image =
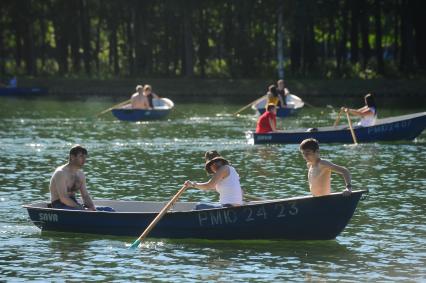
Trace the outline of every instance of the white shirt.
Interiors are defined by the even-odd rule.
[[[219,200],[221,204],[239,204],[239,205],[243,204],[242,195],[242,191],[239,180],[239,176],[235,169],[232,166],[226,165],[229,169],[229,175],[225,178],[216,183],[215,190],[221,195]]]
[[[377,115],[375,107],[370,107],[369,109],[374,113],[366,116],[363,116],[358,124],[359,126],[366,127],[375,125],[377,117]]]

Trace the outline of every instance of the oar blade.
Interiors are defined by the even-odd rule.
[[[141,242],[139,239],[135,240],[129,247],[129,249],[134,249],[138,248]]]

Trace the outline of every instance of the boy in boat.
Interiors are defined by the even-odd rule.
[[[276,108],[275,104],[268,104],[265,112],[260,116],[258,120],[256,129],[256,133],[266,133],[275,132],[276,130]]]
[[[313,196],[318,196],[327,195],[331,193],[331,172],[335,172],[341,175],[344,179],[346,184],[346,188],[343,193],[345,195],[350,195],[352,189],[351,182],[351,176],[349,171],[344,167],[336,165],[329,161],[321,159],[319,151],[319,145],[318,141],[312,138],[310,138],[302,141],[299,148],[304,158],[307,162],[308,172],[308,178],[310,190]]]
[[[74,145],[69,152],[69,160],[67,164],[58,167],[53,174],[51,179],[49,188],[51,195],[51,204],[52,208],[79,210],[89,210],[94,211],[98,210],[103,211],[115,211],[110,207],[95,207],[86,187],[86,181],[84,172],[81,170],[85,163],[88,153],[86,149],[79,145]],[[75,195],[77,191],[79,191],[83,200],[84,205],[80,204],[77,200]]]

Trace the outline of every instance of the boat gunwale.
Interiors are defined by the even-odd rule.
[[[278,199],[259,201],[249,202],[244,204],[240,206],[226,207],[217,207],[205,209],[197,210],[174,210],[172,209],[166,213],[168,214],[179,213],[191,213],[205,211],[212,211],[233,209],[237,209],[246,207],[250,207],[260,205],[287,202],[310,199],[316,199],[327,198],[339,195],[343,195],[343,192],[334,192],[327,195],[319,196],[308,195],[304,196],[286,198],[282,199]],[[37,202],[33,204],[26,204],[22,205],[23,208],[44,211],[64,211],[72,213],[91,213],[124,214],[158,214],[159,211],[114,211],[115,212],[107,211],[101,211],[79,210],[62,209],[45,207],[38,207],[32,205],[39,204],[48,204],[48,202]],[[167,202],[159,202],[161,201],[153,202],[131,201],[123,200],[115,200],[115,202],[132,202],[156,204],[164,204]],[[355,193],[360,193],[361,195],[370,191],[367,189],[353,190],[351,195],[347,196],[348,197]],[[104,200],[100,199],[98,200],[94,200],[95,204],[98,201],[112,201],[110,200]],[[192,203],[196,204],[197,202],[181,202],[184,203]]]

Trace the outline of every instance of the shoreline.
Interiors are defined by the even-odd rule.
[[[137,84],[149,84],[153,86],[153,91],[163,97],[167,97],[177,102],[207,102],[220,101],[233,104],[243,104],[248,103],[263,95],[268,85],[275,81],[264,79],[251,79],[243,80],[221,79],[153,78],[138,79],[134,78],[101,80],[101,79],[38,78],[37,78],[18,78],[19,87],[47,87],[50,95],[64,98],[105,96],[114,99],[125,99],[133,93]],[[338,80],[288,79],[286,85],[292,93],[299,96],[307,102],[314,104],[323,101],[342,104],[342,101],[361,99],[366,93],[371,92],[375,94],[378,104],[397,104],[417,106],[426,104],[426,80],[400,80],[380,79],[366,80],[356,79]]]

